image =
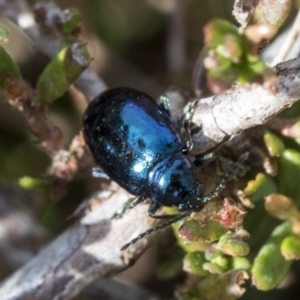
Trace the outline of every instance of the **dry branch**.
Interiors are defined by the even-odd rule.
[[[149,241],[145,240],[140,242],[129,252],[121,252],[120,248],[124,244],[124,240],[128,240],[149,226],[149,220],[144,217],[146,213],[146,206],[142,205],[123,218],[116,220],[110,220],[111,212],[121,205],[128,197],[127,193],[116,185],[112,184],[109,190],[97,194],[87,201],[91,204],[81,209],[78,213],[85,211],[84,217],[59,237],[22,268],[10,277],[0,288],[1,300],[24,299],[47,300],[70,299],[98,278],[111,276],[129,267],[145,249]],[[128,224],[139,224],[139,226],[132,226]]]
[[[284,109],[289,107],[300,99],[300,92],[299,88],[300,80],[300,58],[278,64],[275,68],[277,78],[274,84],[266,83],[263,86],[258,84],[250,84],[242,86],[237,86],[223,94],[200,100],[197,105],[193,119],[193,123],[203,129],[193,136],[194,149],[191,151],[195,154],[199,154],[204,153],[216,147],[221,143],[231,138],[245,130],[268,122]]]

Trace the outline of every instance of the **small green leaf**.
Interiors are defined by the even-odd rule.
[[[219,241],[217,245],[217,249],[221,250],[224,253],[231,256],[235,257],[240,256],[244,256],[248,254],[250,250],[248,244],[244,241],[249,238],[249,233],[242,229],[234,233],[229,233],[222,236]]]
[[[235,270],[241,270],[250,271],[251,267],[251,263],[250,262],[247,258],[243,257],[232,257],[230,261],[230,269]]]
[[[273,133],[269,131],[265,131],[263,136],[265,144],[267,148],[270,155],[271,156],[276,156],[276,157],[280,156],[283,152],[285,148],[283,141],[277,136]]]
[[[200,276],[204,276],[208,275],[208,272],[207,271],[203,269],[203,265],[206,261],[205,256],[204,258],[204,253],[199,251],[195,251],[187,254],[186,255],[184,259],[184,266],[183,268],[186,272]]]
[[[210,47],[216,47],[223,43],[224,41],[224,37],[229,34],[238,37],[238,34],[239,36],[237,29],[233,24],[226,20],[222,19],[215,19],[207,24],[204,28],[205,42],[206,45]]]
[[[294,202],[289,198],[280,194],[271,194],[266,197],[265,198],[265,208],[268,213],[274,216],[279,219],[284,220],[291,220],[291,221],[295,220],[300,219],[300,215],[297,207],[295,202]]]
[[[65,21],[62,26],[63,26],[63,30],[65,33],[69,33],[71,32],[78,27],[78,24],[82,21],[82,17],[81,13],[78,9],[74,8],[71,8],[64,10]]]
[[[218,240],[222,235],[226,233],[227,230],[219,221],[215,220],[209,220],[204,226],[195,220],[191,220],[184,222],[184,224],[180,227],[179,232],[179,236],[184,239],[188,241],[195,241],[199,240],[211,243],[212,242]]]
[[[217,251],[216,250],[216,255],[212,257],[210,261],[211,263],[212,264],[221,268],[222,268],[223,271],[222,272],[226,271],[228,268],[228,266],[229,258],[222,253],[223,252]]]
[[[283,256],[284,256],[286,260],[299,260],[300,258],[300,239],[298,236],[294,235],[290,235],[284,239],[281,245],[281,252]]]
[[[38,189],[43,190],[49,187],[49,183],[44,180],[27,176],[23,176],[25,177],[20,178],[18,184],[19,182],[19,186],[25,189],[29,190],[33,190]]]
[[[240,61],[242,53],[242,49],[241,44],[240,37],[237,36],[232,34],[226,34],[223,38],[223,43],[220,43],[216,48],[216,52],[223,57],[226,58],[235,63],[237,63]]]
[[[9,36],[9,32],[8,28],[1,24],[0,25],[0,43],[4,43],[8,42]]]
[[[267,67],[264,61],[253,56],[249,54],[247,58],[249,64],[247,69],[248,73],[250,73],[247,78],[250,79],[252,79],[256,77],[254,76],[260,75],[264,74],[263,73],[267,68]],[[249,76],[250,75],[252,76]]]
[[[256,202],[261,200],[266,196],[272,193],[276,193],[277,192],[277,188],[273,180],[268,176],[262,173],[258,173],[255,179],[248,182],[247,186],[244,191],[244,192],[247,198],[248,196],[252,202]]]
[[[21,77],[21,73],[18,67],[14,62],[11,57],[1,45],[0,47],[0,87],[1,89],[5,89],[5,84],[6,80],[11,79],[20,79]]]
[[[292,262],[286,260],[281,253],[281,245],[283,240],[288,236],[292,234],[292,224],[289,222],[284,222],[275,229],[270,237],[260,250],[254,261],[252,268],[252,282],[258,289],[266,291],[272,289],[282,282],[286,275]]]
[[[70,86],[80,75],[89,65],[89,56],[86,47],[82,44],[76,43],[67,48],[62,49],[59,53],[47,66],[39,78],[37,85],[39,96],[42,101],[48,102],[52,102],[63,95],[67,91]]]
[[[295,201],[299,206],[300,202],[299,183],[298,179],[300,172],[300,154],[297,150],[291,149],[286,149],[282,154],[279,159],[279,170],[278,174],[279,184],[279,188],[281,193]]]
[[[202,53],[204,57],[203,62],[204,67],[207,69],[207,85],[213,93],[219,93],[224,92],[231,87],[234,81],[238,81],[241,83],[247,83],[250,81],[261,81],[261,76],[266,69],[267,68],[265,64],[259,57],[252,54],[251,45],[246,35],[244,34],[240,34],[235,26],[226,20],[216,19],[207,24],[204,28],[205,43],[205,47]]]
[[[191,288],[187,291],[185,291],[185,295],[180,299],[191,300],[233,300],[238,299],[244,294],[245,290],[242,286],[244,284],[244,280],[248,279],[248,275],[245,271],[241,270],[237,270],[235,271],[230,271],[220,275],[212,275],[208,276],[202,280],[200,282],[197,286]]]
[[[226,266],[222,266],[222,265],[216,263],[208,262],[204,263],[203,266],[204,270],[205,270],[211,274],[222,274],[227,271],[228,260],[227,259],[223,257],[224,261],[226,261]],[[223,263],[224,265],[224,262]]]

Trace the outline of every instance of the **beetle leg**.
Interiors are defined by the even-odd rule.
[[[215,155],[212,151],[212,153],[209,153],[205,155],[197,157],[194,162],[193,162],[196,167],[201,169],[214,160],[215,160]]]
[[[92,169],[92,176],[97,178],[108,179],[109,179],[109,177],[100,167],[96,167]]]
[[[111,219],[121,218],[126,210],[130,207],[130,201],[125,202],[117,211],[113,212],[115,213],[111,216]]]
[[[127,209],[132,208],[133,208],[147,199],[147,197],[141,196],[132,201],[132,198],[127,201],[115,212],[111,218],[113,219],[116,218],[121,218]]]
[[[160,105],[159,105],[161,109],[165,112],[166,112],[169,117],[171,116],[170,111],[169,102],[169,98],[165,95],[161,95],[160,98]]]
[[[185,152],[189,152],[192,148],[193,146],[191,134],[191,123],[194,112],[194,103],[190,102],[189,101],[187,111],[184,117],[182,124],[181,130],[186,141],[185,148],[181,151]]]
[[[133,208],[147,199],[147,197],[143,196],[141,196],[135,199],[135,200],[130,203],[129,208],[131,209]]]
[[[176,222],[181,220],[190,215],[193,212],[192,209],[181,214],[174,216],[167,221],[155,227],[149,229],[139,235],[126,244],[122,246],[121,251],[125,250],[126,249],[131,245],[135,243],[139,240],[152,233],[158,231],[167,227]]]
[[[173,214],[169,215],[148,215],[151,217],[155,219],[171,219],[175,217],[181,215],[179,214]]]
[[[152,201],[149,207],[148,211],[148,215],[153,218],[157,217],[155,215],[155,214],[162,206],[162,205],[155,201]]]
[[[132,197],[130,198],[116,211],[114,213],[111,218],[112,219],[117,218],[121,218],[125,212],[126,210],[130,208],[132,203],[135,202],[135,200],[132,202]],[[139,196],[138,200],[140,198]]]
[[[149,207],[148,211],[148,215],[153,218],[158,219],[170,219],[176,217],[174,216],[178,216],[178,214],[168,215],[155,215],[155,214],[162,206],[162,205],[155,201],[152,201],[152,202]]]

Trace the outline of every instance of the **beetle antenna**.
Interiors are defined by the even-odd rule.
[[[122,246],[121,251],[125,250],[126,249],[131,245],[136,243],[137,241],[154,232],[158,231],[167,227],[174,223],[183,219],[188,216],[193,212],[192,210],[188,210],[188,211],[169,219],[169,220],[157,226],[151,228],[142,233],[135,238],[133,239],[129,242]]]
[[[225,173],[220,182],[214,189],[205,196],[197,199],[197,200],[201,202],[201,209],[203,206],[203,204],[207,202],[211,199],[215,197],[224,189],[227,182],[233,174],[234,175],[238,174],[238,173],[246,159],[248,158],[249,154],[250,153],[246,152],[239,158],[237,162],[234,163],[229,170]]]
[[[247,152],[241,156],[238,161],[234,163],[230,169],[224,175],[217,187],[210,192],[210,193],[203,197],[196,199],[202,204],[198,205],[198,211],[203,208],[204,204],[217,195],[224,189],[227,182],[231,176],[238,173],[242,166],[244,162],[248,157],[249,153]],[[197,210],[193,208],[186,211],[181,214],[169,219],[169,220],[155,227],[149,229],[139,235],[133,239],[129,242],[122,246],[121,251],[127,249],[130,245],[134,244],[139,240],[152,233],[165,228],[176,222],[181,220],[188,216],[193,212]]]

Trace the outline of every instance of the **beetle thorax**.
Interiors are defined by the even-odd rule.
[[[148,178],[150,187],[149,191],[151,199],[159,203],[164,206],[174,206],[178,207],[181,205],[186,206],[184,205],[187,201],[189,202],[198,197],[197,193],[201,190],[201,186],[197,180],[193,164],[181,153],[177,153],[158,163],[151,171]]]

